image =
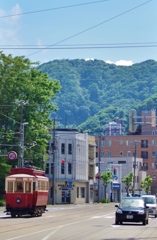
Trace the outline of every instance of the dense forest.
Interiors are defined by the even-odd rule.
[[[88,60],[78,59],[72,60],[64,59],[62,60],[55,60],[38,66],[37,69],[40,70],[44,73],[48,73],[49,78],[58,80],[60,81],[61,89],[55,101],[58,107],[58,111],[56,111],[55,116],[60,119],[60,126],[65,127],[76,127],[81,130],[85,130],[91,133],[96,133],[104,130],[104,125],[110,121],[114,121],[121,118],[124,131],[123,134],[127,133],[128,119],[128,115],[131,108],[135,108],[140,115],[142,110],[149,110],[153,108],[156,109],[157,105],[157,62],[153,60],[149,60],[129,66],[117,66],[113,64],[108,64],[101,60]]]

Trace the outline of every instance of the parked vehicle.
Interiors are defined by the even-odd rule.
[[[156,196],[154,195],[142,195],[142,197],[149,208],[149,215],[154,215],[155,219],[157,216],[157,203]]]
[[[14,217],[28,214],[32,216],[41,216],[46,210],[47,201],[48,201],[49,182],[48,178],[46,176],[44,171],[31,168],[15,168],[11,169],[10,173],[5,179],[5,189],[6,209],[6,213],[11,215],[11,217]]]
[[[142,222],[143,226],[144,225],[148,224],[148,216],[149,216],[148,212],[148,208],[145,203],[143,198],[139,197],[126,197],[122,199],[119,205],[116,204],[115,207],[117,207],[117,209],[115,215],[115,224],[121,224],[124,222]]]

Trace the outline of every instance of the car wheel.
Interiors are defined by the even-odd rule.
[[[121,226],[123,223],[124,222],[120,222]]]
[[[156,213],[155,215],[155,219],[157,217]]]
[[[120,223],[117,221],[115,221],[115,225],[118,225]]]
[[[146,220],[144,220],[143,223],[143,225],[146,225]]]

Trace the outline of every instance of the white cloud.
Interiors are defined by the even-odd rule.
[[[92,58],[86,58],[85,61],[94,61],[94,59]]]
[[[115,62],[113,62],[109,60],[106,60],[108,61],[104,61],[109,64],[114,64],[118,66],[129,66],[133,65],[133,62],[130,60],[119,60]]]
[[[17,14],[21,14],[22,12],[20,7],[17,3],[16,5],[12,7],[12,9],[8,12],[7,12],[2,9],[0,9],[0,11],[1,21],[5,22],[7,25],[11,25],[11,26],[16,24],[20,17],[20,15],[15,15]]]

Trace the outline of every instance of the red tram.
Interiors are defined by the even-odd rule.
[[[5,187],[6,209],[6,213],[11,215],[11,217],[14,217],[28,214],[32,216],[42,216],[42,212],[43,214],[46,210],[46,207],[48,199],[49,184],[49,180],[46,176],[44,171],[31,168],[15,168],[11,169],[10,173],[5,179]]]

